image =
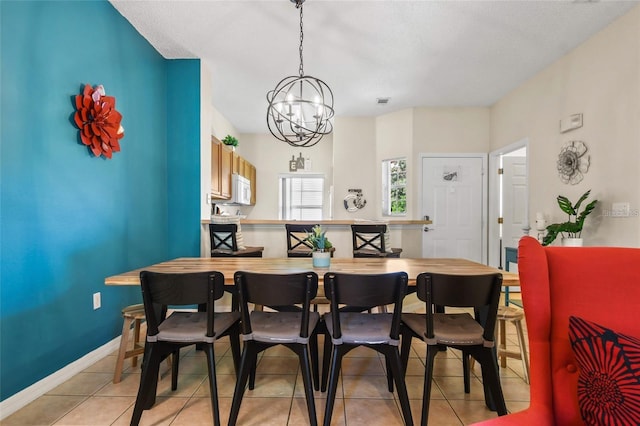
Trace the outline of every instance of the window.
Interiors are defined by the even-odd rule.
[[[382,184],[383,192],[382,196],[383,204],[383,215],[406,215],[407,210],[406,205],[406,185],[407,181],[406,176],[406,158],[384,160],[382,163]]]
[[[279,179],[279,203],[280,207],[279,218],[282,220],[322,220],[323,210],[324,176],[320,175],[281,175]]]

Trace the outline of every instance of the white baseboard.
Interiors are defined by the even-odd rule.
[[[2,420],[25,406],[87,368],[119,348],[120,340],[120,335],[116,338],[48,376],[8,398],[0,402],[0,420]]]

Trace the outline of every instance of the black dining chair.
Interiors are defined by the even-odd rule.
[[[285,224],[287,243],[287,257],[311,257],[313,252],[311,243],[307,241],[308,234],[311,234],[315,224],[294,224],[288,223]],[[335,248],[331,247],[328,251],[329,251],[332,258],[334,254]]]
[[[287,257],[311,257],[312,253],[312,244],[306,241],[307,237],[312,231],[314,224],[294,224],[288,223],[285,224],[287,243]]]
[[[220,299],[224,292],[224,277],[220,272],[162,273],[142,271],[140,275],[141,286],[147,324],[147,333],[141,379],[130,425],[138,425],[144,410],[150,409],[155,403],[160,362],[170,354],[175,354],[180,348],[191,345],[200,344],[206,353],[213,421],[216,426],[220,425],[215,368],[214,342],[224,336],[230,336],[233,357],[237,372],[240,354],[240,313],[236,311],[215,313],[214,301]],[[168,308],[192,307],[196,304],[204,309],[198,312],[186,311],[174,311],[167,317]],[[172,366],[177,374],[178,356],[174,355]],[[177,375],[172,374],[172,391],[177,385]]]
[[[426,273],[420,273],[417,278],[416,285],[417,295],[420,300],[425,301],[426,314],[410,313],[402,313],[402,361],[406,372],[412,337],[421,338],[427,344],[421,426],[425,426],[428,421],[434,362],[437,353],[443,348],[451,347],[462,351],[465,386],[465,392],[468,387],[468,360],[470,355],[481,364],[483,384],[485,389],[485,400],[488,406],[495,406],[499,415],[505,415],[507,411],[499,379],[494,345],[494,333],[502,283],[502,275],[498,273],[481,275],[457,275]],[[475,312],[473,316],[468,312],[445,313],[447,307],[460,308],[470,308]]]
[[[400,355],[398,350],[401,321],[402,303],[407,290],[408,277],[405,272],[381,274],[349,274],[328,272],[324,276],[325,295],[330,301],[330,312],[323,315],[324,323],[328,334],[325,338],[325,354],[323,362],[322,387],[323,392],[328,378],[328,389],[324,421],[325,426],[330,426],[340,371],[343,357],[351,350],[361,346],[370,348],[384,355],[387,369],[388,391],[393,391],[393,380],[395,384],[404,420],[407,425],[413,424]],[[377,306],[394,305],[393,313],[375,313],[363,312]]]
[[[213,224],[209,224],[211,252],[211,257],[262,257],[264,248],[260,246],[251,247],[239,245],[237,238],[238,229],[238,225],[234,223],[222,224]]]
[[[393,248],[389,247],[389,240],[386,224],[351,224],[352,233],[353,258],[368,257],[385,257],[396,258],[401,256],[402,248]]]
[[[314,379],[317,387],[318,380],[318,358],[317,327],[320,321],[320,315],[310,310],[311,300],[316,296],[318,288],[318,275],[313,272],[306,272],[282,275],[255,273],[239,271],[234,276],[238,298],[242,324],[242,332],[244,344],[238,377],[234,392],[229,420],[229,425],[236,425],[247,382],[259,366],[256,359],[259,353],[273,346],[282,345],[290,349],[298,355],[301,368],[310,425],[317,425],[315,405],[313,393]],[[249,304],[260,305],[268,309],[262,311],[250,310]],[[253,388],[251,381],[248,388]]]

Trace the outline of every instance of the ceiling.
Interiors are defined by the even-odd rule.
[[[635,1],[513,1],[426,1],[389,0],[385,1],[307,0],[304,4],[304,73],[324,80],[334,92],[336,116],[375,116],[410,107],[490,106],[510,91],[562,56],[639,3]],[[213,105],[242,133],[266,133],[266,95],[283,77],[299,74],[299,12],[289,0],[170,0],[110,0],[114,7],[166,58],[201,58],[211,71]],[[375,100],[380,97],[390,97],[388,105],[379,105]]]

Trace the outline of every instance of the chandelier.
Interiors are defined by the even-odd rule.
[[[300,11],[300,38],[299,53],[300,63],[298,76],[287,76],[276,85],[275,89],[267,93],[268,106],[267,117],[268,128],[274,137],[295,147],[310,147],[315,145],[323,136],[332,132],[333,128],[330,119],[334,116],[333,101],[333,93],[326,83],[317,78],[304,74],[303,63],[303,8],[302,3],[306,0],[290,0]]]

